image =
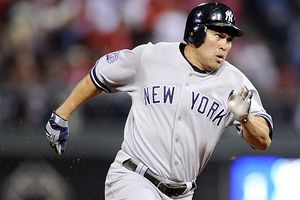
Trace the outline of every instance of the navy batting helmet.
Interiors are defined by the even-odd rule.
[[[184,40],[188,43],[197,45],[201,45],[203,42],[206,34],[207,28],[209,28],[230,34],[232,36],[239,37],[243,35],[243,33],[235,24],[235,18],[232,10],[227,6],[223,4],[214,2],[215,3],[207,3],[201,4],[193,9],[191,11],[188,16],[186,24],[184,36]]]

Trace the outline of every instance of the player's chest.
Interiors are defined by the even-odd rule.
[[[141,103],[145,109],[149,109],[153,111],[164,110],[164,114],[168,114],[171,116],[185,116],[184,119],[188,116],[197,119],[201,118],[208,122],[217,126],[220,126],[224,121],[228,112],[227,99],[228,95],[224,92],[219,89],[215,89],[201,84],[197,85],[191,82],[172,82],[174,83],[158,84],[153,84],[146,85],[142,88],[141,93]]]
[[[163,63],[151,63],[146,67],[143,68],[142,75],[140,78],[140,93],[145,105],[174,105],[176,106],[181,105],[191,109],[197,109],[201,110],[212,107],[215,108],[221,108],[222,107],[227,108],[227,99],[232,89],[232,81],[226,79],[228,78],[209,74],[203,74],[194,71],[188,66],[177,65],[176,62]]]

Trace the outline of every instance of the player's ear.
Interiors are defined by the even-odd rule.
[[[192,44],[194,43],[189,43],[186,45],[188,45],[194,49],[196,49],[200,47],[202,45],[198,43]]]

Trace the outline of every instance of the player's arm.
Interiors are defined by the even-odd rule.
[[[233,113],[235,120],[240,121],[242,125],[242,136],[249,145],[256,149],[262,150],[266,150],[270,146],[271,142],[270,133],[270,128],[266,120],[262,117],[249,114],[250,105],[251,105],[252,92],[245,87],[239,92],[232,91],[228,99],[228,104],[229,110]]]
[[[104,91],[108,93],[119,91],[125,91],[125,88],[133,84],[139,69],[140,55],[147,46],[143,45],[131,50],[125,49],[107,54],[98,59],[94,66],[91,70],[90,73],[79,82],[65,101],[60,105],[56,111],[52,113],[51,117],[46,126],[46,134],[50,142],[51,147],[60,155],[64,150],[66,141],[69,135],[68,126],[68,120],[72,113],[88,100]]]
[[[249,145],[256,149],[262,150],[266,150],[270,145],[271,143],[270,132],[270,128],[265,118],[258,116],[254,116],[250,114],[249,113],[247,120],[242,120],[241,122],[243,129],[242,136]]]
[[[68,97],[63,103],[56,111],[56,115],[57,114],[61,117],[66,120],[68,120],[71,114],[78,108],[87,101],[93,97],[101,93],[103,91],[97,88],[96,88],[90,77],[90,75],[86,75],[76,86]]]
[[[46,134],[50,142],[50,145],[56,152],[59,155],[64,152],[66,142],[68,138],[69,133],[68,124],[68,120],[72,113],[77,109],[83,104],[93,97],[102,92],[102,90],[98,89],[91,80],[90,75],[87,75],[77,84],[71,93],[58,109],[52,113],[51,117],[46,125]]]

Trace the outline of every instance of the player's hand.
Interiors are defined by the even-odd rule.
[[[68,138],[69,134],[68,121],[62,118],[54,112],[53,112],[48,122],[47,122],[45,130],[47,138],[49,139],[50,145],[55,151],[58,155],[61,155],[65,150],[66,142]]]
[[[232,90],[228,98],[228,106],[229,110],[233,113],[235,119],[239,121],[243,120],[247,120],[249,113],[249,109],[251,104],[252,92],[245,87],[247,86],[244,86],[242,90],[243,91],[237,92],[234,90]]]

